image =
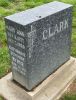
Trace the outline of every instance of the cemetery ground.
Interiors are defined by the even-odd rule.
[[[10,72],[11,68],[10,67],[11,63],[10,65],[10,60],[8,51],[6,38],[5,29],[4,17],[12,14],[16,12],[19,12],[27,9],[32,8],[36,6],[41,5],[48,2],[53,1],[55,0],[0,0],[0,78],[1,78],[9,72]],[[73,6],[74,4],[73,11],[73,17],[72,32],[72,41],[71,52],[71,56],[76,57],[76,0],[57,0],[60,1],[72,4]],[[60,100],[76,100],[76,81],[74,81],[69,88],[68,93],[66,93],[62,96]],[[4,100],[4,98],[2,97],[0,97],[0,100]]]

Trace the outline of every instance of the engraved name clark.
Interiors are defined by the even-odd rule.
[[[46,40],[50,38],[56,34],[57,33],[59,33],[67,29],[68,27],[68,19],[66,19],[62,21],[57,24],[56,23],[53,27],[49,27],[45,29],[44,30],[42,33],[42,40]],[[29,52],[29,58],[33,57],[32,56],[33,49],[34,45],[34,42],[36,38],[36,31],[35,26],[34,28],[32,24],[31,27],[31,32],[27,33],[28,37],[28,46],[29,50],[28,48]]]
[[[53,36],[57,33],[59,33],[63,31],[68,28],[68,19],[66,19],[62,21],[57,24],[54,25],[56,26],[50,27],[49,28],[44,30],[42,34],[43,36],[43,38],[41,39],[45,40]]]

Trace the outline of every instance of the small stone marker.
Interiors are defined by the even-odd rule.
[[[71,38],[72,20],[72,5],[67,4],[55,1],[32,9],[31,9],[9,16],[5,18],[6,29],[8,44],[10,54],[12,63],[12,67],[13,79],[20,83],[23,86],[27,89],[30,90],[32,89],[41,82],[52,73],[61,65],[67,61],[70,57]]]

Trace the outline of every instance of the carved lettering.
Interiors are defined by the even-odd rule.
[[[68,19],[66,19],[62,21],[57,24],[56,23],[54,27],[50,27],[42,32],[42,39],[45,40],[53,36],[57,33],[59,33],[63,31],[68,28]]]

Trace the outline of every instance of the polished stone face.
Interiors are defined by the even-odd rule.
[[[72,9],[71,5],[66,4],[58,2],[56,2],[54,2],[51,4],[52,3],[46,4],[50,6],[48,7],[45,5],[44,4],[43,8],[48,8],[49,10],[49,11],[53,9],[53,6],[54,6],[54,11],[56,10],[57,11],[53,13],[52,10],[47,16],[45,12],[45,15],[44,12],[41,16],[37,16],[39,17],[38,19],[34,19],[34,21],[32,21],[31,16],[27,19],[31,20],[26,22],[21,19],[22,21],[21,23],[18,15],[18,22],[17,19],[17,14],[5,18],[6,28],[7,37],[9,50],[12,63],[12,68],[13,78],[22,85],[29,90],[30,90],[40,83],[41,82],[48,76],[51,74],[64,63],[68,60],[69,60],[70,56],[71,38],[72,19],[72,14],[71,16]],[[29,14],[29,10],[22,13],[26,13],[26,14],[23,15],[27,15],[27,11]],[[61,5],[65,6],[61,8],[64,8],[62,9],[58,8],[58,7],[62,6]],[[31,10],[34,11],[32,14],[35,12],[35,8]],[[58,3],[57,10],[55,7],[57,6],[57,3]],[[38,7],[36,9],[38,12]],[[42,11],[43,11],[42,7],[41,10]],[[42,15],[44,14],[44,18]],[[15,20],[16,17],[16,22]],[[19,16],[21,17],[21,15]],[[23,25],[22,23],[23,21]]]

